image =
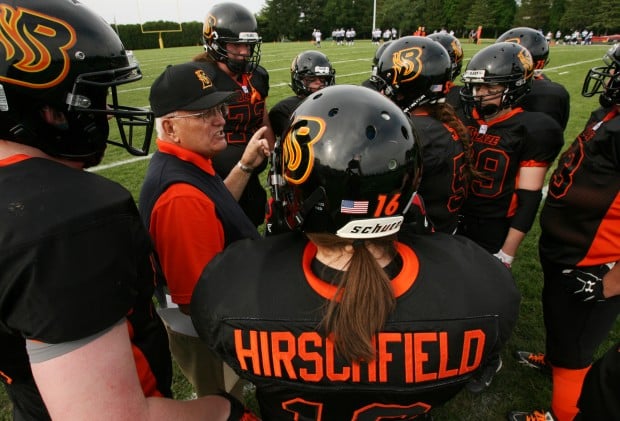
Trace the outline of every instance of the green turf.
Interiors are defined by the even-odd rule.
[[[510,409],[532,409],[548,407],[550,396],[550,379],[535,371],[518,365],[512,356],[515,350],[522,349],[540,351],[544,350],[544,334],[540,298],[542,278],[537,256],[538,225],[536,223],[522,245],[513,267],[513,273],[523,295],[519,320],[516,329],[503,354],[504,366],[489,389],[481,395],[473,395],[465,391],[444,407],[437,409],[435,420],[502,420]],[[586,99],[580,95],[583,79],[588,69],[602,64],[601,58],[608,47],[594,45],[590,46],[552,46],[546,73],[554,80],[563,84],[571,94],[571,116],[565,135],[565,144],[569,144],[583,127],[590,113],[598,104],[596,98]],[[201,51],[200,46],[170,49],[135,51],[144,75],[143,81],[124,86],[120,96],[130,105],[148,106],[148,87],[168,64],[174,64],[189,60]],[[369,77],[372,59],[376,47],[367,40],[358,40],[353,47],[337,46],[323,41],[321,50],[329,57],[336,71],[336,84],[358,84]],[[271,88],[267,106],[271,106],[281,99],[292,94],[288,84],[290,80],[290,64],[294,56],[301,51],[314,48],[310,43],[263,43],[261,64],[269,71]],[[131,157],[119,148],[110,148],[103,164],[121,164],[104,170],[93,170],[126,186],[137,199],[148,161],[144,160],[122,164]],[[191,388],[176,370],[174,385],[175,394],[179,398],[187,398],[191,393]],[[2,389],[0,389],[0,420],[10,420],[10,405]],[[482,45],[473,45],[464,40],[465,65],[474,53],[492,41],[487,39]],[[608,341],[603,344],[600,353],[620,338],[620,323],[617,323]]]

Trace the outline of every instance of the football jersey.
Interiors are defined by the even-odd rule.
[[[398,303],[384,327],[375,337],[377,358],[370,362],[346,362],[335,353],[334,344],[320,327],[326,302],[335,294],[336,286],[319,278],[310,270],[317,248],[296,231],[256,241],[243,240],[233,244],[207,266],[194,292],[191,305],[192,318],[198,332],[231,367],[256,385],[256,393],[263,420],[306,420],[339,421],[366,419],[409,419],[447,401],[463,388],[477,369],[483,366],[489,354],[498,351],[508,338],[516,321],[520,297],[510,273],[499,261],[470,240],[441,233],[415,237],[403,232],[397,245],[403,266],[391,282]]]
[[[588,266],[620,261],[620,117],[615,110],[600,108],[593,112],[585,129],[562,155],[549,181],[549,192],[542,209],[540,222],[542,230],[540,242],[540,253],[552,262],[574,266]]]
[[[568,122],[570,111],[570,96],[565,87],[558,83],[552,81],[542,74],[541,77],[533,78],[531,91],[527,94],[519,101],[519,105],[526,111],[536,111],[545,113],[554,119],[564,130]]]
[[[301,101],[304,99],[297,96],[290,96],[280,101],[269,110],[269,117],[274,133],[278,138],[282,137],[284,129],[288,127],[290,117]]]
[[[212,158],[213,165],[217,173],[224,179],[232,169],[239,162],[248,143],[255,132],[264,125],[263,120],[269,88],[269,76],[267,72],[262,66],[258,66],[251,75],[242,74],[235,80],[229,76],[214,63],[206,63],[207,66],[212,66],[214,76],[212,81],[219,91],[234,91],[238,95],[229,102],[229,111],[224,128],[228,147]],[[255,169],[238,202],[256,226],[260,225],[264,219],[266,200],[266,193],[260,182],[258,175],[266,168],[267,160]]]
[[[131,194],[121,186],[95,174],[74,169],[46,159],[17,156],[0,163],[0,268],[0,334],[3,344],[0,348],[0,371],[4,380],[27,380],[30,375],[23,338],[54,344],[78,340],[100,332],[126,317],[138,370],[146,396],[171,396],[171,364],[165,330],[154,309],[152,298],[155,280],[150,239],[142,223]],[[5,341],[20,345],[17,357]]]
[[[417,132],[420,136],[422,148],[423,172],[418,192],[422,196],[428,216],[432,222],[435,230],[447,233],[452,233],[456,230],[458,213],[467,195],[467,179],[464,174],[467,162],[463,144],[458,135],[453,129],[429,115],[416,113],[411,117]]]
[[[515,194],[518,174],[521,167],[549,167],[563,147],[563,130],[549,115],[538,112],[527,112],[517,107],[507,114],[488,121],[468,119],[464,121],[468,128],[474,152],[473,160],[475,169],[480,175],[473,180],[468,197],[463,206],[461,213],[481,218],[507,218],[512,217],[517,206]]]

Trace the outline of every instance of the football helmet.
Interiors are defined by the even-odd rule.
[[[476,110],[480,117],[485,118],[493,116],[503,109],[509,108],[516,104],[531,88],[534,65],[531,55],[527,49],[519,44],[510,42],[499,42],[486,47],[474,55],[468,64],[462,78],[464,86],[459,92],[467,114],[472,116],[472,110]],[[502,88],[500,92],[483,95],[478,94],[477,89],[481,85],[488,85],[493,86],[498,85]],[[498,96],[501,98],[499,105],[482,103]]]
[[[208,12],[203,25],[203,40],[205,50],[212,59],[219,62],[225,63],[229,70],[236,74],[253,72],[260,62],[262,38],[258,35],[256,18],[248,9],[241,5],[234,3],[228,2],[214,5]],[[248,44],[250,53],[241,59],[233,59],[229,57],[228,44]]]
[[[549,47],[548,42],[545,37],[540,31],[527,27],[517,27],[509,30],[502,34],[495,42],[514,42],[521,45],[529,50],[533,60],[535,70],[542,70],[549,61]]]
[[[451,62],[451,81],[454,81],[458,75],[460,75],[462,68],[464,53],[460,41],[454,36],[447,33],[436,33],[426,36],[429,38],[441,44],[448,52]]]
[[[418,137],[408,116],[387,98],[376,91],[359,86],[338,85],[325,88],[308,96],[293,113],[290,123],[283,136],[281,165],[284,182],[284,210],[287,223],[291,228],[305,231],[334,233],[344,238],[373,238],[387,236],[398,231],[418,185],[421,169],[421,158]]]
[[[605,66],[595,67],[589,70],[584,80],[582,91],[583,97],[591,97],[596,94],[600,94],[599,101],[602,106],[607,108],[615,104],[620,104],[620,44],[614,44],[606,53],[603,58]]]
[[[117,87],[143,78],[136,61],[129,61],[127,53],[116,33],[103,19],[78,2],[62,0],[19,0],[0,4],[3,15],[0,42],[4,56],[0,63],[0,138],[33,146],[52,156],[83,162],[87,166],[99,164],[108,143],[124,147],[132,154],[144,156],[148,153],[154,122],[150,109],[125,106],[119,103]],[[116,119],[121,141],[108,140],[110,118]],[[142,140],[134,143],[134,136]],[[107,104],[108,94],[111,104]]]
[[[305,84],[304,78],[309,77],[320,77],[324,82],[324,86],[330,86],[335,84],[335,71],[326,55],[321,52],[309,50],[298,54],[293,60],[291,66],[291,87],[295,94],[304,97],[313,93]]]
[[[442,45],[426,37],[416,36],[407,36],[393,41],[382,53],[377,66],[376,83],[385,94],[404,110],[408,111],[423,104],[445,99],[446,84],[450,81],[451,67],[451,62],[447,51]]]

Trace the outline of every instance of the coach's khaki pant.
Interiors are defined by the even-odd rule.
[[[186,335],[172,330],[166,324],[166,329],[168,334],[170,351],[182,372],[194,388],[198,397],[225,391],[243,402],[243,388],[248,382],[239,378],[234,371],[217,356],[213,352],[200,338]]]

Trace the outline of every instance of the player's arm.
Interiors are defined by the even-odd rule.
[[[613,268],[604,276],[603,281],[603,297],[608,298],[620,295],[620,262],[616,262]]]
[[[265,107],[263,115],[263,126],[267,128],[263,135],[264,138],[267,139],[269,146],[269,150],[273,150],[275,143],[276,137],[273,129],[271,123],[268,112],[267,107]]]
[[[545,176],[548,166],[524,166],[519,169],[518,181],[515,187],[518,203],[508,234],[501,249],[507,256],[515,256],[522,241],[534,222],[542,196],[541,192],[544,182]]]
[[[52,419],[70,420],[74,419],[103,420],[169,420],[173,419],[194,420],[227,420],[231,406],[228,400],[219,396],[209,396],[193,400],[179,401],[162,398],[145,398],[137,374],[126,323],[119,323],[108,331],[90,342],[65,354],[32,365],[33,374]]]

